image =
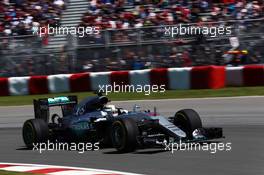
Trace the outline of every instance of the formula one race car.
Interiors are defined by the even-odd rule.
[[[197,142],[219,138],[223,138],[222,128],[203,128],[201,120],[197,112],[191,109],[184,109],[176,112],[175,116],[167,118],[158,114],[154,108],[154,112],[146,111],[140,111],[136,105],[132,111],[129,111],[119,108],[112,105],[108,105],[109,99],[101,94],[84,99],[78,105],[76,96],[59,97],[34,100],[34,107],[35,119],[31,119],[26,121],[23,126],[23,138],[27,147],[33,147],[33,143],[41,143],[54,140],[74,142],[86,141],[87,142],[98,142],[103,145],[107,145],[115,148],[120,152],[131,152],[138,148],[143,147],[175,142]],[[50,107],[59,106],[62,110],[62,115],[54,114],[50,116]]]

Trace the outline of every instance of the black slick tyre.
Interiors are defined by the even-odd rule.
[[[195,129],[202,128],[202,123],[199,115],[195,110],[191,109],[184,109],[177,112],[174,117],[173,123],[181,129],[186,133],[188,139],[193,139],[192,134]]]
[[[33,147],[33,143],[43,143],[47,141],[49,136],[49,129],[47,123],[42,119],[32,119],[25,121],[25,122],[23,126],[22,132],[23,138],[25,144],[28,148],[32,148]]]
[[[137,137],[139,133],[138,127],[136,123],[133,119],[127,118],[122,118],[124,119],[119,119],[113,122],[111,129],[111,138],[113,146],[118,152],[122,152],[122,153],[126,152],[130,152],[134,151],[137,147]]]

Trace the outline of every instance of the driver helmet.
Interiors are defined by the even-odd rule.
[[[106,105],[105,107],[105,111],[109,112],[113,112],[112,113],[113,116],[117,116],[118,114],[118,110],[115,105]]]

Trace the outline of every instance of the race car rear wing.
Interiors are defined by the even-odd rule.
[[[62,108],[62,112],[63,116],[64,116],[72,112],[73,108],[75,107],[78,102],[77,96],[64,96],[62,97],[46,98],[38,99],[34,99],[33,102],[34,106],[34,110],[35,118],[40,118],[46,121],[47,123],[49,120],[49,108],[52,107],[57,106],[61,106]]]

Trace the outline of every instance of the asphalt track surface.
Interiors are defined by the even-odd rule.
[[[21,135],[21,128],[22,124],[25,120],[33,117],[33,109],[31,106],[13,107],[0,107],[0,162],[10,162],[48,164],[72,166],[114,170],[154,175],[163,175],[182,174],[186,175],[193,174],[197,175],[204,174],[230,174],[235,175],[264,174],[263,159],[264,161],[264,97],[241,97],[236,98],[225,98],[174,100],[165,100],[122,102],[115,102],[122,107],[132,109],[133,104],[138,104],[144,109],[153,109],[154,105],[158,107],[158,112],[171,117],[177,110],[184,108],[193,108],[199,112],[203,121],[204,125],[210,126],[223,127],[226,138],[221,140],[224,143],[231,142],[232,147],[231,151],[219,151],[213,154],[208,151],[175,151],[173,154],[169,151],[165,151],[162,149],[149,149],[139,150],[135,153],[121,154],[117,154],[114,149],[109,148],[96,151],[87,151],[82,154],[72,151],[47,151],[41,154],[35,151],[25,149]]]

